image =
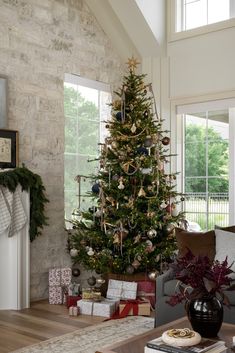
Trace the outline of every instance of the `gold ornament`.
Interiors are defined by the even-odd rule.
[[[135,124],[134,122],[131,128],[131,132],[134,133],[135,133],[137,128]]]
[[[132,56],[132,57],[128,59],[127,63],[126,63],[128,67],[131,72],[134,72],[137,67],[138,64],[139,66],[140,62],[139,61]]]
[[[146,195],[145,191],[144,191],[143,187],[141,187],[138,193],[138,197],[145,197]]]
[[[121,108],[121,100],[115,100],[113,103],[113,108],[117,110],[120,110]]]

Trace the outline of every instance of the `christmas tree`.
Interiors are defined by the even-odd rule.
[[[74,230],[69,239],[69,248],[74,264],[81,264],[87,269],[102,273],[112,272],[117,273],[150,272],[154,270],[159,270],[162,258],[169,258],[175,249],[174,227],[183,219],[183,214],[179,212],[177,206],[181,199],[175,188],[176,174],[169,172],[171,156],[169,152],[170,138],[166,135],[169,131],[164,131],[162,126],[163,122],[157,113],[156,104],[151,85],[144,82],[146,75],[134,73],[138,63],[133,57],[128,62],[128,74],[123,77],[123,83],[120,89],[115,93],[116,97],[111,104],[111,118],[106,124],[109,134],[101,148],[99,160],[100,167],[98,175],[92,176],[93,182],[91,195],[94,199],[94,206],[83,212],[79,211],[79,219],[72,221]]]

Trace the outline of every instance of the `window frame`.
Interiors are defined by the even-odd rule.
[[[183,184],[182,176],[182,172],[181,168],[184,168],[184,155],[178,153],[182,150],[182,145],[184,142],[183,138],[182,124],[178,124],[177,117],[177,107],[187,105],[188,107],[192,104],[202,104],[206,105],[210,102],[214,102],[215,106],[215,110],[217,109],[217,105],[219,105],[221,100],[235,100],[235,91],[228,91],[215,94],[211,94],[200,96],[172,99],[170,102],[170,119],[171,141],[171,153],[177,155],[177,158],[173,159],[171,165],[171,169],[173,173],[178,172],[176,183],[177,189],[178,192],[182,192],[182,182]],[[229,121],[229,224],[235,224],[235,185],[233,181],[235,180],[235,109],[234,107],[231,118]]]
[[[178,32],[177,33],[175,29],[176,27],[177,16],[176,5],[176,0],[168,0],[167,3],[167,15],[168,13],[167,19],[168,17],[167,26],[167,34],[168,42],[172,42],[201,35],[233,27],[235,27],[235,17],[222,21],[195,28]],[[231,13],[235,16],[235,3],[232,7]]]

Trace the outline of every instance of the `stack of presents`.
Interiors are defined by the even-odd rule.
[[[99,288],[86,288],[82,290],[82,294],[80,296],[80,285],[72,281],[72,273],[71,268],[54,268],[49,270],[49,304],[66,304],[70,315],[75,315],[81,314],[98,316],[102,316],[108,318],[121,318],[130,315],[139,315],[150,316],[150,310],[154,308],[155,302],[155,281],[144,280],[132,282],[110,279],[108,283],[106,298],[102,297]]]

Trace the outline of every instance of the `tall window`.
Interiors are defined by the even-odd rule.
[[[176,32],[184,31],[203,26],[210,24],[227,20],[234,17],[234,0],[176,0]]]
[[[234,191],[233,182],[230,186],[231,174],[231,166],[233,166],[234,147],[232,142],[234,138],[234,125],[233,121],[234,117],[234,101],[228,99],[221,101],[187,105],[177,107],[178,113],[177,118],[178,134],[178,169],[181,173],[177,184],[181,183],[181,190],[184,195],[183,209],[186,213],[186,218],[190,223],[191,229],[202,230],[213,229],[215,225],[226,226],[231,222],[231,206],[229,195],[231,196]],[[213,103],[216,105],[213,110]]]
[[[229,189],[228,178],[229,169],[228,166],[228,111],[206,112],[183,116],[184,134],[184,192],[186,196],[185,207],[188,219],[199,224],[202,229],[212,229],[215,224],[227,226],[229,221],[228,218],[229,213],[228,202]]]
[[[110,114],[110,108],[108,104],[111,100],[111,96],[109,86],[103,83],[82,78],[75,75],[66,74],[64,85],[64,102],[65,124],[65,141],[64,164],[64,186],[65,208],[65,219],[71,219],[75,214],[77,209],[88,209],[90,200],[88,192],[91,191],[91,183],[89,176],[94,173],[98,167],[99,143],[103,142],[106,134],[105,123],[109,118]]]

